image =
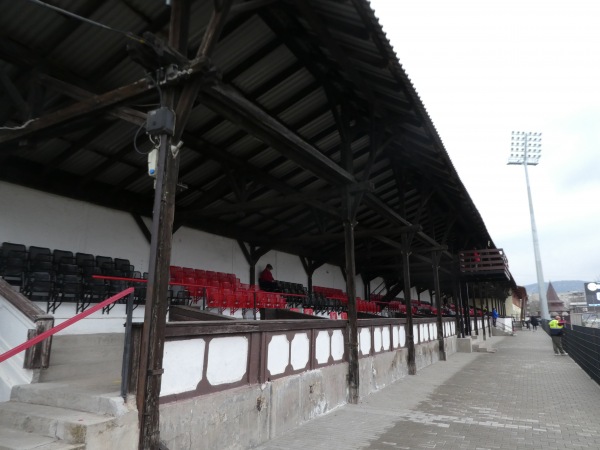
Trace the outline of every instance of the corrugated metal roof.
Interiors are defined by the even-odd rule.
[[[305,3],[267,2],[252,10],[231,13],[210,61],[217,77],[200,81],[201,91],[184,132],[180,163],[180,182],[186,185],[178,195],[176,213],[185,225],[227,235],[238,229],[247,240],[272,236],[275,248],[315,258],[326,248],[338,248],[323,242],[293,244],[293,239],[279,242],[275,237],[293,238],[328,230],[341,230],[341,193],[343,175],[331,164],[343,165],[343,136],[349,136],[354,179],[362,181],[376,143],[387,145],[372,162],[369,180],[374,186],[373,196],[389,207],[387,214],[365,200],[358,208],[359,223],[356,230],[385,229],[398,223],[386,217],[404,211],[406,221],[417,220],[429,234],[448,237],[445,243],[455,253],[463,245],[486,245],[491,239],[480,216],[458,176],[426,110],[366,1],[311,0]],[[22,184],[145,215],[152,214],[153,179],[147,176],[146,152],[152,147],[143,130],[133,146],[145,113],[159,103],[159,89],[150,89],[144,94],[127,97],[127,86],[144,77],[147,70],[134,61],[125,48],[130,38],[65,16],[26,1],[4,2],[0,24],[0,65],[26,100],[40,85],[45,96],[35,109],[42,121],[57,111],[79,108],[82,113],[11,141],[12,131],[0,130],[0,179],[14,182],[17,173]],[[163,38],[168,31],[170,10],[162,0],[56,0],[52,4],[109,26],[140,35],[146,30]],[[213,2],[192,1],[190,14],[189,55],[194,55],[211,18]],[[83,91],[102,94],[119,90],[120,101],[101,111],[88,112],[78,103]],[[4,127],[16,127],[25,121],[22,112],[4,92],[0,107]],[[214,81],[232,89],[256,109],[250,114],[231,98],[219,99],[210,93]],[[250,208],[231,214],[225,206],[245,204],[267,198],[276,202],[266,212]],[[255,121],[259,110],[287,129],[283,134],[273,131],[273,125]],[[357,251],[388,248],[383,242],[357,240]],[[226,208],[210,220],[202,220],[202,208]],[[397,264],[393,258],[386,257],[357,269],[368,273],[370,265]],[[343,262],[343,245],[338,254],[331,253],[328,260],[334,264]],[[432,246],[427,240],[415,239],[415,248]],[[39,85],[30,75],[38,70],[43,76]],[[336,198],[323,197],[326,191],[338,193]],[[339,130],[336,113],[346,129]],[[280,200],[294,194],[288,205]],[[425,198],[428,207],[418,212]],[[249,6],[241,0],[236,6]]]

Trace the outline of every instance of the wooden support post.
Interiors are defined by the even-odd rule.
[[[476,296],[475,289],[473,285],[471,285],[469,290],[472,294],[473,298],[473,303],[474,315],[473,319],[474,329],[476,336],[479,336],[478,317],[477,311]]]
[[[440,250],[432,252],[434,290],[435,292],[435,302],[437,310],[437,317],[436,317],[438,336],[438,343],[439,361],[447,361],[445,349],[445,343],[442,316],[442,308],[439,275],[439,269],[441,254]]]
[[[249,269],[249,284],[252,285],[256,285],[256,262],[254,262],[250,264]]]
[[[413,328],[412,303],[411,300],[410,267],[410,246],[411,236],[407,233],[402,233],[402,248],[403,270],[404,292],[404,296],[406,307],[406,330],[408,354],[407,356],[408,372],[409,375],[415,375],[417,372],[416,367],[415,348]]]
[[[140,413],[140,449],[158,449],[160,445],[159,422],[159,400],[161,383],[164,340],[168,295],[169,270],[172,242],[172,232],[175,204],[175,196],[179,163],[179,157],[171,154],[171,137],[163,133],[160,138],[158,158],[150,257],[148,273],[148,286],[146,299],[138,389],[138,409]],[[172,107],[173,97],[169,88],[163,92],[163,100],[168,107]]]
[[[346,275],[346,290],[348,298],[348,355],[349,371],[348,375],[349,401],[350,404],[357,404],[359,397],[359,370],[358,347],[357,311],[356,300],[355,271],[354,236],[354,221],[350,211],[352,198],[349,194],[344,196],[346,217],[344,221],[345,247]]]
[[[464,320],[462,304],[460,292],[460,283],[458,273],[458,261],[455,259],[453,266],[454,266],[452,279],[453,299],[456,309],[456,313],[457,329],[460,337],[464,339],[465,335]]]
[[[480,283],[478,283],[478,290],[480,301],[481,308],[482,312],[485,310],[484,304],[483,290]],[[487,340],[486,334],[485,319],[485,315],[482,315],[482,325],[483,341]]]
[[[488,314],[487,320],[488,330],[490,337],[492,336],[491,326],[491,322],[490,320],[492,309],[489,296],[488,295],[488,290],[486,287],[486,294],[485,292],[486,302]]]
[[[472,333],[469,298],[469,289],[468,283],[464,282],[460,282],[460,291],[461,303],[463,307],[464,323],[464,332],[466,336],[470,337]]]
[[[172,140],[170,134],[164,133],[160,135],[160,143],[158,151],[149,267],[145,310],[138,377],[137,402],[140,423],[139,448],[154,450],[161,449],[159,419],[159,401],[163,369],[162,365],[163,359],[169,280],[169,270],[171,254],[175,201],[179,168],[179,152],[172,152],[171,147]],[[185,39],[181,34],[189,15],[189,2],[184,0],[174,2],[172,9],[169,39],[169,44],[180,49]],[[162,107],[174,110],[175,93],[173,88],[164,88],[162,94]]]

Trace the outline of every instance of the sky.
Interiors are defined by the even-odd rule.
[[[600,0],[371,0],[371,4],[399,60],[421,98],[461,179],[483,219],[496,247],[505,250],[512,275],[519,286],[537,283],[534,251],[524,166],[507,165],[512,131],[542,132],[542,154],[539,165],[528,168],[544,281],[576,280],[591,281],[600,280],[600,73]]]

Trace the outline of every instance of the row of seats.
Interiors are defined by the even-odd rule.
[[[201,280],[205,282],[210,281],[228,282],[234,285],[240,284],[239,279],[234,274],[194,268],[177,266],[170,266],[170,276],[171,282],[182,282],[188,279],[193,279],[199,281]]]
[[[228,309],[232,316],[238,310],[257,310],[261,308],[279,308],[283,309],[287,307],[286,300],[280,294],[261,291],[252,291],[240,290],[224,292],[217,290],[211,290],[209,287],[206,294],[206,306],[210,309],[216,309],[221,313]]]
[[[33,301],[46,301],[48,312],[54,313],[63,302],[75,302],[77,312],[84,311],[90,304],[99,302],[129,287],[134,287],[134,302],[136,306],[145,302],[146,284],[134,280],[147,278],[147,274],[136,271],[133,265],[126,259],[55,249],[4,242],[0,248],[0,276],[18,288]],[[240,309],[277,308],[299,308],[327,313],[344,314],[347,307],[347,295],[340,289],[315,286],[312,295],[302,284],[283,281],[277,281],[279,293],[267,293],[259,290],[257,286],[242,284],[235,274],[171,265],[169,298],[170,304],[196,304],[202,300],[207,307],[222,311],[228,309],[231,314]],[[357,298],[357,311],[380,313],[376,303]],[[100,279],[94,276],[114,277],[124,279]]]
[[[313,286],[313,293],[321,294],[327,298],[336,298],[341,300],[347,302],[347,294],[340,289],[324,287],[320,286]]]
[[[379,305],[375,302],[371,301],[366,301],[359,298],[356,299],[356,304],[357,312],[362,312],[374,314],[378,314],[381,312],[380,309]]]
[[[284,281],[280,281],[276,281],[277,285],[278,291],[285,294],[303,295],[307,295],[308,291],[306,287],[299,283],[295,283]]]
[[[22,287],[28,273],[39,272],[46,272],[52,274],[77,274],[83,276],[91,276],[95,274],[130,277],[134,275],[135,269],[127,259],[104,256],[95,256],[91,254],[57,249],[52,250],[46,247],[31,246],[27,249],[26,245],[3,242],[0,251],[0,275],[12,284]]]
[[[238,310],[243,310],[265,308],[284,308],[302,305],[307,306],[304,298],[307,294],[306,288],[301,284],[282,281],[277,281],[277,287],[276,292],[268,292],[260,290],[258,286],[241,283],[239,278],[235,274],[178,266],[170,266],[170,275],[171,289],[174,293],[175,302],[179,304],[184,303],[193,304],[204,300],[207,308],[214,309],[221,311],[227,310],[232,314]]]
[[[96,279],[93,275],[101,275],[119,277],[133,277],[142,278],[147,275],[136,271],[127,259],[104,256],[72,251],[34,246],[4,242],[0,248],[0,275],[8,282],[16,287],[31,300],[46,302],[48,312],[54,313],[63,302],[76,303],[76,312],[82,312],[92,303],[97,303],[127,288],[129,284],[119,280],[110,280]],[[145,295],[145,286],[137,286],[135,296],[137,303],[143,302]]]
[[[257,291],[258,287],[242,284],[234,274],[210,271],[186,267],[170,266],[171,283],[180,283],[182,287],[176,295],[182,304],[186,302],[196,303],[201,299],[205,299],[207,307],[221,310],[228,309],[232,314],[238,309],[250,309],[254,307],[253,298],[257,297],[256,308],[269,307],[277,307],[308,311],[315,311],[345,314],[347,307],[347,295],[340,289],[315,286],[311,295],[302,284],[277,280],[277,292],[281,296],[275,297],[271,295],[265,296],[263,291]],[[357,311],[375,314],[380,314],[380,307],[374,302],[365,301],[357,297]],[[220,288],[220,293],[210,288]]]

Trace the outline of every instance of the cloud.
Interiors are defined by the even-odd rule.
[[[528,169],[545,280],[596,279],[600,274],[600,215],[596,211],[600,197],[597,156],[600,149],[600,91],[600,66],[597,55],[600,30],[596,23],[600,13],[600,2],[577,0],[566,2],[554,0],[457,0],[450,3],[444,0],[370,0],[400,60],[421,97],[457,171],[480,213],[496,245],[507,252],[512,275],[520,285],[534,283],[536,276],[528,199],[523,166],[507,166],[511,131],[537,131],[543,133],[543,154],[539,165]]]

